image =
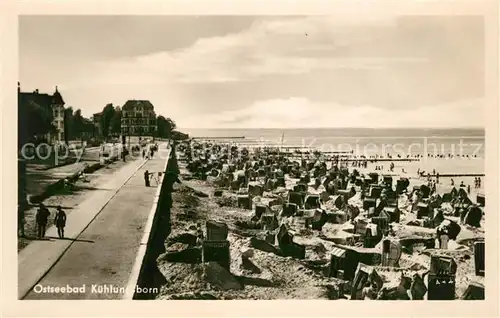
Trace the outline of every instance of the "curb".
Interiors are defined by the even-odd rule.
[[[144,233],[142,238],[139,243],[139,247],[136,258],[133,265],[125,291],[125,293],[122,299],[127,300],[133,300],[135,295],[135,290],[141,273],[144,265],[145,258],[148,248],[148,247],[152,234],[154,222],[156,216],[158,203],[162,188],[163,182],[165,178],[166,173],[163,173],[161,181],[159,184],[154,198],[153,205],[150,211],[145,227]],[[166,171],[168,165],[170,160],[170,156],[171,148],[169,148],[167,158],[164,167],[163,171]]]

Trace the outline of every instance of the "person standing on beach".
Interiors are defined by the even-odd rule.
[[[38,238],[42,238],[45,236],[47,221],[48,223],[48,218],[50,215],[50,211],[41,203],[37,212],[36,215],[37,230]]]
[[[470,184],[468,184],[467,187],[467,192],[470,196],[471,189]]]
[[[148,170],[147,169],[144,173],[145,186],[148,187],[150,187],[150,174]]]
[[[54,221],[58,231],[58,234],[60,238],[64,238],[64,228],[66,224],[66,220],[67,218],[66,213],[62,210],[61,206],[58,206],[57,209],[56,215]]]

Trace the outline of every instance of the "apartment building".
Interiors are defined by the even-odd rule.
[[[154,109],[154,107],[150,101],[146,100],[129,100],[122,106],[121,132],[123,136],[154,136],[157,129],[156,122],[156,115]]]
[[[64,107],[65,103],[56,85],[54,94],[40,93],[38,89],[37,89],[32,92],[21,92],[20,85],[18,82],[18,106],[20,131],[22,132],[23,125],[30,124],[23,121],[23,115],[26,109],[30,104],[38,106],[44,109],[48,112],[51,112],[53,116],[52,124],[56,130],[53,131],[44,136],[48,142],[53,144],[64,143],[65,139],[64,133],[65,117],[65,111]]]

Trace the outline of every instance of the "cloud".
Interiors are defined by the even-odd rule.
[[[107,61],[98,64],[100,81],[141,82],[166,82],[171,81],[183,83],[215,83],[254,80],[267,75],[276,75],[303,74],[319,70],[323,71],[348,68],[357,69],[380,69],[402,63],[424,63],[428,60],[422,57],[402,56],[381,57],[377,56],[344,56],[335,52],[350,46],[362,44],[374,40],[374,36],[366,26],[349,26],[347,20],[328,17],[308,17],[306,18],[285,18],[257,21],[249,28],[241,32],[222,36],[201,38],[189,47],[177,50],[121,59],[114,62]],[[395,19],[386,20],[375,19],[363,21],[364,25],[377,22],[377,30],[394,27]],[[128,76],[117,78],[117,74],[124,74]],[[385,21],[385,25],[379,22]]]
[[[277,99],[258,101],[240,110],[228,111],[204,117],[202,122],[196,117],[187,118],[178,122],[180,127],[193,128],[281,128],[358,127],[382,128],[401,127],[412,127],[416,128],[433,127],[453,128],[462,126],[469,127],[484,127],[483,108],[483,100],[479,99],[439,105],[433,105],[410,109],[386,109],[365,105],[350,107],[333,103],[314,103],[305,98],[294,97],[287,99]]]
[[[247,127],[362,126],[461,126],[483,124],[478,111],[483,104],[475,99],[484,95],[484,46],[482,40],[482,20],[463,17],[406,17],[376,13],[365,10],[355,16],[338,14],[331,16],[297,17],[260,17],[251,24],[249,18],[244,27],[232,28],[226,17],[215,17],[208,23],[195,24],[196,28],[178,28],[179,32],[148,22],[147,17],[137,23],[144,26],[145,34],[138,31],[127,33],[127,43],[136,43],[141,49],[129,50],[118,44],[112,51],[124,51],[114,60],[110,54],[90,59],[59,59],[65,56],[72,57],[71,51],[57,50],[40,57],[34,52],[20,66],[22,86],[51,91],[57,84],[68,103],[77,108],[82,108],[86,114],[99,111],[110,101],[119,105],[130,99],[150,99],[158,113],[177,120],[179,126],[190,127],[204,126]],[[103,40],[93,42],[95,30],[85,28],[83,23],[80,31],[93,33],[83,38],[81,46],[93,48],[91,56],[99,55],[94,48],[111,41]],[[164,49],[156,53],[132,56],[141,52],[153,52],[141,46]],[[178,39],[190,34],[190,41],[172,41],[173,32]],[[158,45],[143,45],[146,39]],[[197,32],[204,27],[214,32]],[[40,24],[40,33],[46,33],[44,28]]]

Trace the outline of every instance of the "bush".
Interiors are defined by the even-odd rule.
[[[185,140],[189,139],[189,135],[181,132],[176,131],[172,131],[171,135],[171,139],[180,141],[181,140]]]

